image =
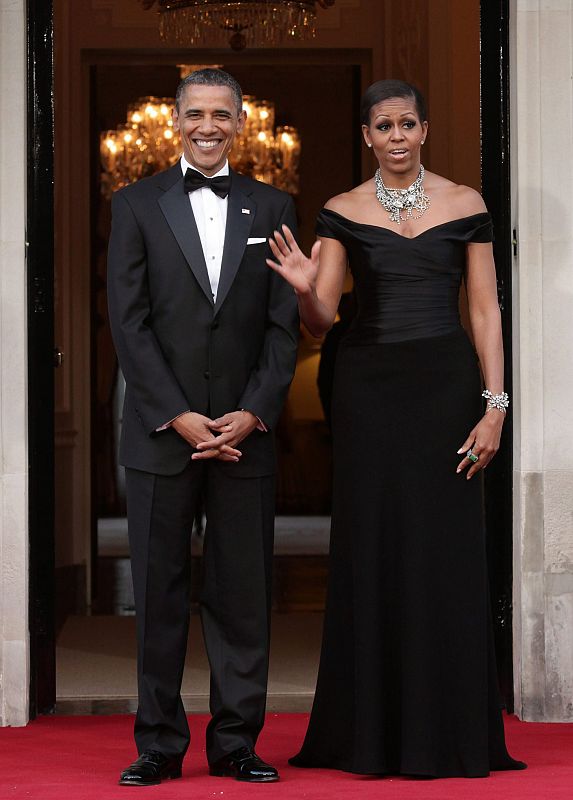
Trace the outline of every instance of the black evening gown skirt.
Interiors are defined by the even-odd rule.
[[[456,452],[483,413],[480,377],[476,355],[463,330],[449,335],[388,344],[342,345],[337,358],[333,403],[334,477],[329,586],[319,675],[310,723],[301,752],[290,761],[295,766],[326,767],[364,774],[403,774],[440,777],[488,775],[490,770],[522,768],[507,754],[497,683],[489,605],[481,474],[469,481],[455,470],[461,458]]]

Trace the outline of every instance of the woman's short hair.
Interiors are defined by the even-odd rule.
[[[175,105],[178,112],[182,97],[188,86],[198,85],[215,86],[224,86],[230,89],[234,97],[237,107],[238,113],[241,113],[243,106],[243,96],[241,88],[239,84],[233,76],[223,70],[214,68],[205,68],[191,73],[181,81],[176,91]]]
[[[425,100],[421,92],[413,85],[403,81],[394,79],[384,79],[374,83],[367,88],[362,98],[360,108],[361,124],[368,126],[370,123],[370,116],[372,108],[376,105],[386,100],[393,98],[399,98],[412,99],[418,115],[421,122],[427,121],[427,109]]]

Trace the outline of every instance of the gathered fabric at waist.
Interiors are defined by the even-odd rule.
[[[375,286],[370,286],[368,291],[359,292],[358,302],[359,308],[357,315],[345,339],[345,343],[358,345],[363,344],[389,343],[440,336],[455,332],[461,328],[458,304],[459,286],[429,285],[414,281],[409,284],[380,283]]]

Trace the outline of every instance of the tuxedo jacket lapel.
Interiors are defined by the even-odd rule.
[[[219,311],[230,289],[242,260],[256,212],[256,203],[250,195],[250,187],[243,191],[248,182],[243,182],[240,175],[233,172],[228,202],[225,238],[219,283],[215,307],[215,314]]]
[[[183,190],[183,177],[179,161],[173,168],[165,173],[165,180],[161,186],[165,191],[158,201],[164,215],[198,283],[210,302],[213,303],[213,297],[201,242],[195,219],[191,207],[188,196]]]

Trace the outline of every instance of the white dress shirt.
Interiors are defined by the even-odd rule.
[[[213,298],[215,302],[219,283],[226,225],[228,198],[221,198],[213,192],[210,188],[206,186],[188,193],[193,213],[197,226],[208,272]],[[227,160],[223,166],[215,175],[207,177],[225,176],[229,174],[229,166]],[[184,156],[181,156],[181,166],[184,176],[188,168],[196,169],[187,162]]]

